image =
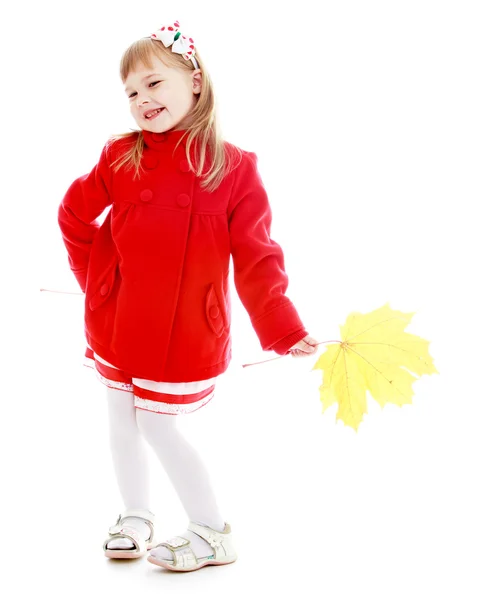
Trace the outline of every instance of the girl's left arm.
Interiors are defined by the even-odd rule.
[[[243,151],[243,160],[238,168],[228,209],[228,215],[231,251],[234,268],[234,282],[241,301],[249,314],[252,325],[261,344],[263,350],[272,350],[281,355],[285,355],[295,346],[303,348],[300,342],[309,336],[293,304],[286,295],[288,283],[283,252],[279,244],[270,238],[272,214],[267,195],[257,168],[257,156],[252,152]]]

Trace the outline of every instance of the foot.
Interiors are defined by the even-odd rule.
[[[213,555],[213,549],[209,543],[194,532],[187,530],[179,536],[189,540],[191,544],[191,548],[197,558],[205,558]],[[162,559],[173,560],[173,554],[171,550],[163,546],[153,548],[149,553],[149,556],[153,556],[155,558]]]
[[[151,532],[150,527],[146,524],[144,520],[138,517],[127,517],[122,521],[122,525],[131,527],[139,532],[140,536],[147,540],[149,537]],[[116,538],[108,542],[107,547],[108,549],[119,550],[125,550],[134,549],[135,547],[131,540],[125,537],[123,538]]]
[[[159,544],[151,550],[147,560],[153,564],[174,571],[193,571],[209,565],[227,565],[237,560],[237,555],[233,546],[231,527],[228,523],[224,523],[224,527],[222,531],[217,530],[197,522],[190,521],[187,531],[181,536],[177,536]],[[197,536],[210,546],[208,551],[205,546],[199,545]],[[197,537],[192,537],[193,533]],[[167,558],[169,554],[172,558]],[[168,554],[163,552],[167,550]]]

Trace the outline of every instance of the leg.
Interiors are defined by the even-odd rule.
[[[175,489],[190,520],[201,523],[220,531],[224,529],[225,523],[219,512],[207,471],[198,454],[177,429],[177,416],[156,413],[136,408],[138,427],[160,460]],[[181,535],[191,540],[193,549],[199,557],[211,554],[212,548],[201,538],[192,532],[188,531]],[[172,556],[171,552],[165,548],[157,548],[156,554],[168,559]]]
[[[107,394],[110,435],[110,447],[115,471],[120,493],[126,508],[149,508],[149,494],[148,465],[146,451],[142,437],[137,425],[134,404],[133,393],[106,387]]]
[[[148,464],[145,445],[137,425],[135,411],[133,393],[107,387],[107,395],[110,436],[110,447],[118,486],[126,510],[136,508],[149,509],[149,497]],[[132,526],[147,539],[150,533],[150,528],[138,518],[132,517],[125,521],[125,525]],[[113,540],[107,544],[109,549],[126,549],[133,548],[132,541],[124,538]]]

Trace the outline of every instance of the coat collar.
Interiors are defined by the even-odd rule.
[[[186,132],[186,130],[170,130],[163,133],[156,133],[146,130],[142,130],[145,145],[152,150],[161,151],[173,152],[179,140]],[[180,145],[186,145],[187,134],[186,134]]]

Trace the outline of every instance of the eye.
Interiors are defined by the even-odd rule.
[[[152,85],[156,85],[157,83],[161,83],[161,81],[152,81],[154,82],[150,82],[149,87]],[[128,96],[128,98],[132,98],[136,93],[136,92],[133,93]]]

